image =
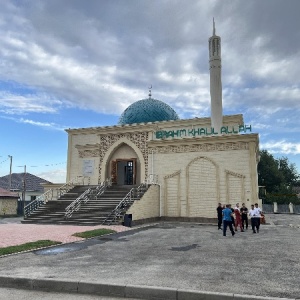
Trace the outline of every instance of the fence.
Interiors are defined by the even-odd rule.
[[[262,208],[263,212],[268,213],[272,213],[293,214],[300,214],[300,205],[295,205],[291,203],[289,204],[278,204],[275,202],[272,204],[262,204]]]
[[[27,205],[31,202],[29,201],[25,201],[25,204],[24,201],[20,199],[19,201],[18,199],[17,210],[17,215],[22,216],[24,215],[24,204],[25,206]]]
[[[289,205],[287,204],[281,204],[277,206],[277,212],[280,213],[290,213]]]
[[[300,205],[294,205],[294,213],[299,214],[300,214]]]
[[[262,207],[263,212],[268,213],[274,213],[274,205],[272,204],[263,204]]]

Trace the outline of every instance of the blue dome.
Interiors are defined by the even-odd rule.
[[[142,123],[160,121],[178,120],[179,118],[177,114],[170,106],[159,100],[148,98],[150,99],[145,99],[137,101],[132,104],[124,111],[120,117],[118,124],[123,125],[125,124]]]

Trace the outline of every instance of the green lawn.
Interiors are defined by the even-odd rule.
[[[116,233],[116,231],[108,229],[104,229],[104,228],[102,229],[97,229],[89,231],[82,232],[76,233],[73,234],[73,236],[84,238],[90,238],[104,235],[114,233]]]
[[[38,240],[40,241],[26,243],[24,244],[13,246],[6,247],[4,248],[0,248],[0,256],[10,254],[37,249],[39,248],[51,246],[61,244],[61,242],[46,240]]]

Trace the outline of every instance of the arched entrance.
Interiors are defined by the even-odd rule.
[[[143,156],[141,152],[134,143],[125,138],[122,138],[110,147],[106,153],[103,160],[101,169],[102,171],[101,178],[103,182],[107,178],[111,178],[113,184],[122,185],[132,185],[139,184],[144,181],[145,177],[145,164]]]
[[[111,160],[111,164],[110,177],[112,178],[112,182],[113,184],[124,185],[132,185],[136,184],[137,172],[137,158],[118,158],[114,160]]]

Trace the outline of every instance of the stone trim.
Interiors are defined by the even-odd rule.
[[[182,119],[176,120],[164,121],[160,121],[145,123],[138,123],[122,125],[118,125],[98,127],[80,128],[66,129],[65,131],[69,134],[96,134],[100,135],[111,134],[115,135],[116,134],[137,133],[142,131],[144,132],[148,131],[149,133],[157,128],[163,129],[187,126],[191,125],[192,126],[210,126],[211,122],[211,118],[207,117],[202,118]],[[237,114],[235,115],[227,115],[223,116],[223,124],[243,124],[243,114]]]
[[[147,178],[148,170],[148,148],[147,144],[148,136],[148,132],[141,132],[143,133],[121,134],[100,136],[99,153],[100,160],[99,163],[99,177],[98,181],[100,182],[105,180],[106,163],[111,155],[117,148],[117,147],[123,143],[131,147],[135,151],[138,156],[140,160],[141,168],[141,181],[143,181]]]
[[[225,169],[226,176],[228,174],[236,177],[245,178],[246,176],[245,175],[230,171],[231,170],[227,170]]]
[[[181,173],[181,170],[179,170],[171,174],[164,176],[164,179],[167,179],[175,176]]]
[[[221,151],[242,150],[248,150],[248,143],[246,142],[239,142],[235,143],[234,142],[230,143],[214,143],[212,144],[206,143],[195,145],[178,145],[180,146],[173,145],[158,147],[154,147],[148,150],[149,154],[153,149],[153,153],[157,154],[158,153],[176,153],[197,152],[204,152]]]
[[[101,146],[97,143],[98,144],[93,144],[79,145],[75,145],[75,147],[78,151],[79,155],[80,158],[95,157],[99,157],[100,151],[99,146]]]

